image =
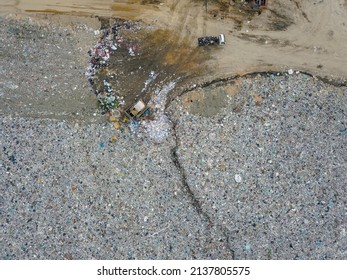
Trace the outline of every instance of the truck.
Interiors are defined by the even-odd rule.
[[[224,34],[220,34],[219,36],[213,36],[199,37],[198,40],[198,44],[199,46],[216,45],[224,45],[225,43],[225,38]]]
[[[125,109],[125,114],[129,119],[133,120],[137,120],[145,113],[148,108],[145,102],[141,99],[140,99],[126,110]]]

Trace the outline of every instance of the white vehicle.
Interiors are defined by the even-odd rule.
[[[218,39],[219,43],[219,45],[224,45],[225,43],[225,38],[224,34],[220,34],[218,37],[219,41]]]

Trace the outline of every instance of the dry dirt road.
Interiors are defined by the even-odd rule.
[[[204,79],[208,79],[260,71],[285,71],[289,69],[304,71],[330,79],[336,80],[341,79],[345,80],[347,67],[347,48],[345,48],[347,41],[347,0],[330,1],[324,0],[300,0],[280,1],[276,0],[268,1],[268,7],[260,14],[242,10],[237,3],[242,1],[208,1],[207,13],[203,1],[177,0],[149,1],[135,0],[114,1],[110,0],[97,1],[93,0],[64,0],[57,2],[49,0],[2,0],[0,6],[3,13],[27,13],[31,15],[40,13],[55,14],[67,14],[87,16],[94,15],[116,17],[141,20],[154,25],[159,28],[166,29],[172,33],[175,47],[179,48],[181,43],[190,43],[192,50],[183,54],[187,56],[196,51],[197,36],[225,33],[227,44],[223,47],[209,48],[205,61],[200,61],[208,66],[208,72],[204,74]],[[179,52],[174,54],[180,56]]]

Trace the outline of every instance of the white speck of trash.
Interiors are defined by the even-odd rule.
[[[242,179],[240,175],[238,174],[235,175],[235,180],[237,183],[241,183]]]
[[[250,251],[251,249],[251,247],[248,243],[245,247],[246,251]]]
[[[144,218],[144,222],[147,222],[148,221],[148,217],[146,215]]]
[[[289,69],[288,72],[289,75],[292,75],[294,73],[293,69]]]

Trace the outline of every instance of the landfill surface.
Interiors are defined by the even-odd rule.
[[[346,124],[347,86],[333,85],[311,76],[291,69],[281,73],[261,73],[194,87],[167,102],[168,96],[179,82],[177,76],[153,85],[153,93],[150,100],[153,117],[137,123],[122,123],[118,128],[97,108],[97,98],[84,73],[91,69],[88,50],[97,43],[98,32],[81,23],[68,28],[42,25],[29,21],[0,17],[0,56],[2,63],[0,70],[0,144],[0,259],[347,259],[346,217],[347,213],[346,175],[347,155],[346,149],[347,131]],[[144,80],[156,76],[150,71]]]

